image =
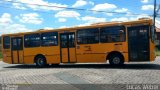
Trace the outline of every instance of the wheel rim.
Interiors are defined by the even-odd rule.
[[[41,58],[39,58],[38,61],[38,65],[42,66],[44,64],[44,60]]]
[[[114,57],[113,60],[114,65],[115,64],[119,64],[120,62],[120,58],[118,57]]]

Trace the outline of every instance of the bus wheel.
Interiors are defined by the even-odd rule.
[[[38,56],[38,58],[37,56],[35,60],[36,66],[40,67],[44,67],[46,64],[46,59],[42,56]]]
[[[123,65],[124,63],[124,61],[122,56],[118,54],[116,54],[112,55],[109,59],[109,63],[112,65]]]

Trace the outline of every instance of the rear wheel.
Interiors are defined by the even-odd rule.
[[[123,65],[124,63],[123,57],[122,56],[118,54],[115,54],[111,56],[110,55],[109,62],[111,65]]]
[[[35,58],[35,60],[36,66],[40,67],[44,67],[46,65],[46,61],[45,57],[41,56],[39,56]]]

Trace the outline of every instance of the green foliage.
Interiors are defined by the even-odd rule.
[[[156,56],[160,56],[160,50],[156,50]]]
[[[156,56],[160,56],[160,50],[157,46],[156,49]]]
[[[0,52],[0,61],[2,57],[2,52]]]

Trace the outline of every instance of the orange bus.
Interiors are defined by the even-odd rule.
[[[140,19],[136,21],[122,22],[112,22],[100,23],[92,24],[88,26],[81,26],[77,27],[65,28],[49,30],[40,30],[32,32],[19,33],[13,34],[6,34],[2,35],[2,44],[3,62],[11,64],[35,64],[40,67],[50,64],[71,63],[106,63],[108,59],[111,65],[120,65],[125,63],[123,62],[135,62],[150,61],[154,61],[156,56],[155,56],[154,33],[152,33],[152,19]]]

